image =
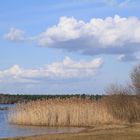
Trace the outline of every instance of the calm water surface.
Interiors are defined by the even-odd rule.
[[[28,136],[44,134],[50,134],[63,133],[67,133],[78,132],[84,129],[85,128],[73,128],[75,127],[67,128],[62,128],[46,127],[37,127],[25,126],[15,125],[9,124],[7,120],[8,110],[0,110],[0,138],[5,138],[21,136]],[[0,107],[10,106],[10,107],[13,105],[4,105],[0,104]]]

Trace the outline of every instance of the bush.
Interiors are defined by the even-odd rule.
[[[114,85],[112,85],[107,89],[106,94],[107,92],[108,96],[104,98],[104,100],[107,106],[108,111],[114,118],[125,121],[126,122],[136,122],[140,120],[140,105],[139,98],[136,97],[138,96],[132,95],[132,93],[130,87],[126,87]]]

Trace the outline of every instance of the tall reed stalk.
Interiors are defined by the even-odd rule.
[[[112,115],[108,113],[106,106],[103,101],[99,100],[100,101],[94,101],[89,99],[72,98],[68,99],[55,99],[43,100],[33,101],[26,103],[17,104],[13,111],[12,109],[9,115],[9,120],[11,123],[29,125],[36,125],[55,126],[90,126],[101,123],[107,123],[118,122],[118,120],[114,119]]]

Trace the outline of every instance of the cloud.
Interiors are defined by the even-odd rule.
[[[104,4],[108,6],[114,6],[115,5],[116,6],[118,4],[116,0],[104,0]]]
[[[92,4],[94,6],[95,5],[97,7],[112,7],[119,8],[123,8],[127,6],[132,6],[136,4],[137,3],[139,2],[136,0],[120,0],[122,1],[118,0],[71,0],[72,5],[73,4],[78,4],[76,3],[81,4]]]
[[[104,0],[104,4],[108,6],[113,6],[121,8],[125,7],[131,4],[132,4],[132,0],[124,0],[120,2],[117,0]],[[134,0],[133,1],[134,3]]]
[[[119,61],[127,62],[130,61],[136,61],[140,59],[136,56],[130,54],[128,55],[121,54],[123,55],[119,55],[118,58]]]
[[[138,0],[101,0],[100,2],[106,7],[112,7],[121,9],[122,8],[133,8],[131,7],[135,8],[133,7],[139,7],[140,1]]]
[[[11,28],[9,32],[4,35],[4,38],[10,41],[21,41],[25,39],[24,36],[24,31],[20,29],[15,28]]]
[[[132,4],[132,0],[126,0],[122,2],[119,4],[119,7],[123,8],[124,7],[129,6],[127,5]],[[133,0],[133,2],[134,2],[134,1]],[[134,4],[133,3],[133,5],[134,5]]]
[[[140,20],[136,17],[129,17],[127,18],[116,15],[113,17],[106,17],[105,19],[97,18],[93,18],[88,22],[86,22],[82,20],[78,20],[73,17],[61,17],[59,20],[58,24],[53,26],[49,28],[44,32],[34,37],[29,37],[31,38],[40,46],[48,47],[50,48],[54,48],[75,52],[86,55],[91,55],[91,56],[103,54],[109,55],[107,54],[116,55],[122,55],[122,54],[126,56],[135,55],[135,53],[140,51]]]
[[[101,58],[97,58],[90,61],[87,61],[81,60],[78,62],[79,61],[75,61],[68,57],[66,57],[63,61],[55,62],[53,63],[40,68],[32,69],[24,69],[19,66],[20,65],[15,65],[8,69],[0,71],[0,83],[11,83],[15,82],[22,83],[35,83],[42,82],[49,79],[55,80],[56,79],[64,79],[81,78],[86,77],[93,76],[98,72],[101,67],[103,63],[103,61]]]
[[[140,29],[140,21],[136,18],[135,17],[129,18],[120,18],[117,14],[114,18],[110,17],[106,18],[105,20],[101,19],[96,19],[94,18],[90,20],[91,21],[86,23],[83,21],[78,21],[74,18],[61,17],[58,24],[46,30],[47,31],[41,34],[39,41],[40,45],[45,46],[56,47],[60,47],[55,43],[64,43],[66,42],[71,43],[68,41],[82,40],[86,41],[87,44],[89,47],[97,47],[94,45],[98,44],[100,48],[117,47],[115,46],[121,47],[127,43],[127,42],[134,43],[140,43],[140,37],[139,33]],[[86,45],[84,48],[86,49]],[[93,46],[90,46],[88,45],[92,45]]]
[[[140,33],[139,35],[140,29],[140,21],[137,17],[122,18],[117,15],[116,15],[112,18],[113,17],[108,17],[104,19],[98,18],[94,18],[92,19],[88,22],[87,23],[81,20],[76,20],[75,18],[61,17],[58,24],[52,27],[48,28],[45,32],[40,35],[39,41],[39,45],[48,47],[53,48],[59,48],[70,51],[78,52],[82,54],[90,55],[107,54],[114,54],[118,55],[120,54],[129,55],[140,50]]]

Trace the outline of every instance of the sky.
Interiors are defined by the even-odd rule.
[[[134,66],[139,63],[140,59],[140,0],[52,0],[54,1],[46,0],[3,0],[0,5],[0,93],[23,94],[100,94],[104,94],[105,89],[112,83],[117,83],[124,84],[130,82],[130,74]]]

